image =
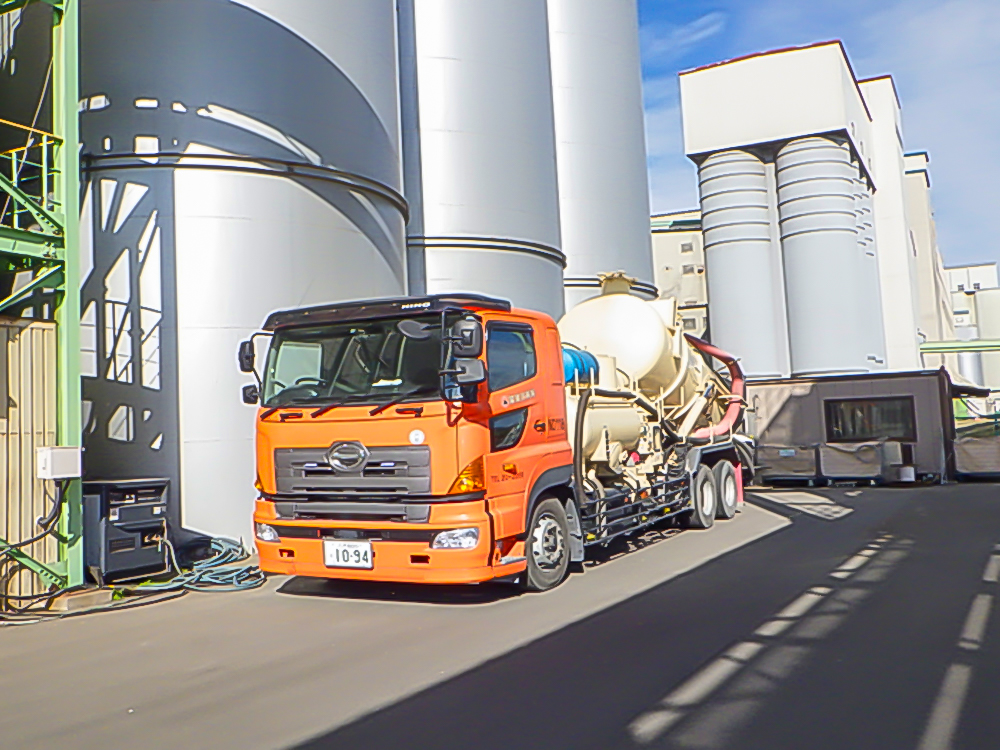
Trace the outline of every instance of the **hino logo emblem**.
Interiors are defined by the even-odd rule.
[[[351,472],[359,470],[363,467],[370,455],[369,450],[361,443],[356,441],[336,443],[331,447],[327,455],[328,461],[333,468],[339,471]]]

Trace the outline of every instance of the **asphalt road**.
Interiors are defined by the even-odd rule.
[[[832,519],[813,514],[822,508],[801,497],[792,505],[761,502],[793,519],[791,526],[475,669],[303,745],[310,748],[635,748],[919,748],[923,750],[951,747],[981,750],[1000,747],[1000,715],[994,707],[1000,684],[1000,641],[993,615],[1000,564],[989,562],[1000,542],[1000,492],[992,484],[910,489],[816,492],[853,511]]]
[[[916,750],[1000,747],[1000,718],[993,706],[1000,683],[1000,652],[994,597],[1000,582],[1000,486],[954,485],[945,487],[777,492],[754,498],[743,514],[708,531],[648,537],[636,552],[609,556],[546,594],[517,596],[503,586],[428,589],[394,586],[358,586],[279,578],[253,593],[196,595],[136,610],[0,629],[0,747],[481,748],[904,748]]]

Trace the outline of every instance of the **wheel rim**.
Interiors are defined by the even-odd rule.
[[[565,541],[562,529],[553,516],[545,514],[538,520],[532,534],[531,554],[536,566],[545,570],[556,569],[560,564],[564,555]]]
[[[703,515],[708,516],[713,514],[715,506],[715,497],[714,488],[711,482],[707,480],[702,483],[700,490],[701,508]]]
[[[727,507],[735,507],[737,499],[737,491],[735,479],[733,476],[727,476],[724,482],[723,495],[723,500]]]

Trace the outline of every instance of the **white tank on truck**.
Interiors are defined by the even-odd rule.
[[[576,486],[601,499],[663,494],[665,514],[676,510],[668,500],[674,485],[690,479],[694,509],[684,520],[694,527],[710,526],[714,517],[731,517],[742,500],[742,480],[735,473],[752,466],[752,442],[738,432],[742,416],[743,376],[736,359],[703,341],[683,333],[674,299],[648,301],[631,293],[632,279],[621,272],[601,275],[602,294],[573,307],[558,323],[564,350],[568,422],[572,427]],[[603,503],[595,503],[594,513],[608,516],[605,532],[615,536],[615,517]],[[714,370],[705,355],[724,365],[725,373]]]

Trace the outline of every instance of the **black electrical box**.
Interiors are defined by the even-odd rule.
[[[167,537],[167,508],[169,479],[149,479],[94,481],[86,480],[83,485],[83,527],[86,570],[97,584],[165,572],[168,568],[167,546],[161,541]]]

